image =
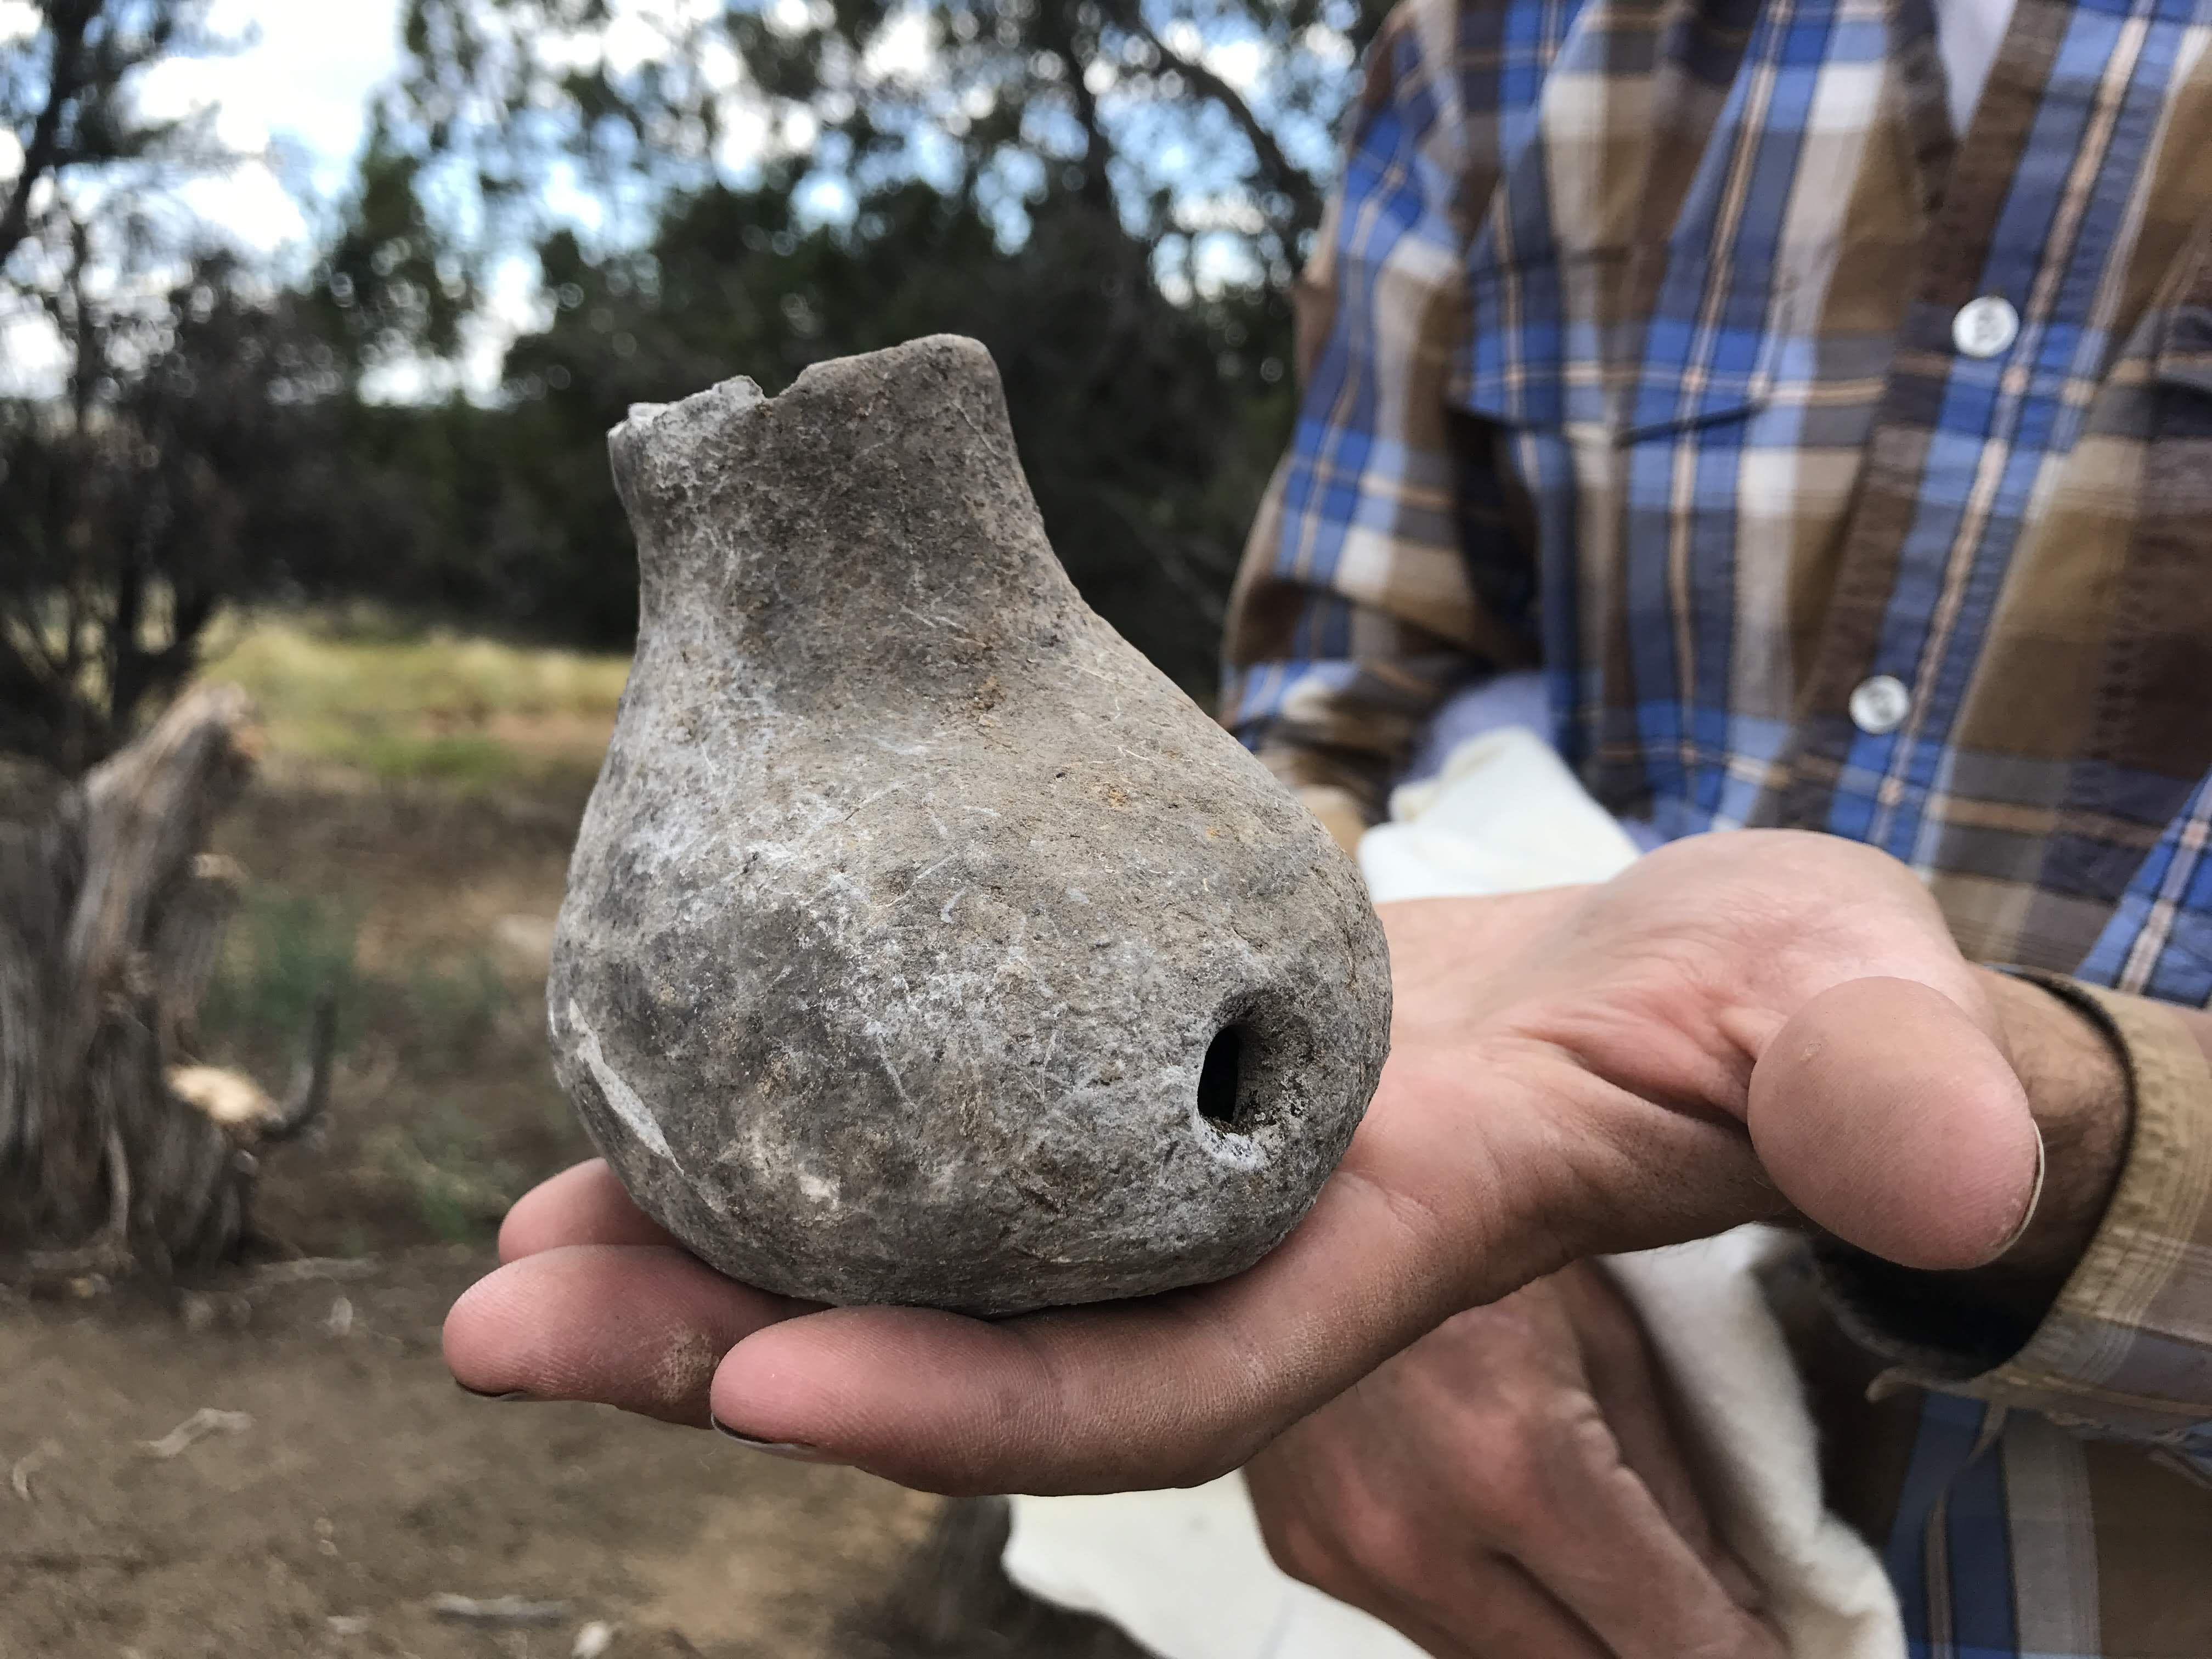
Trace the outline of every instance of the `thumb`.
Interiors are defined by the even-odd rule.
[[[1774,1184],[1804,1216],[1853,1245],[1908,1268],[1960,1270],[1983,1265],[2003,1252],[2026,1222],[2039,1188],[2043,1151],[2026,1093],[2011,1064],[1990,1034],[1949,997],[1918,981],[1887,977],[1852,980],[1817,995],[1785,1024],[1758,1058],[1750,1081],[1747,1123],[1753,1146]]]

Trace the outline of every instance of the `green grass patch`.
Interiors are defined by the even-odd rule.
[[[489,788],[514,781],[526,769],[521,757],[510,746],[490,736],[477,733],[417,735],[386,731],[371,731],[349,745],[333,745],[325,757],[345,759],[390,782],[425,781],[477,788]]]
[[[208,656],[206,674],[238,681],[255,694],[280,701],[293,716],[434,717],[476,723],[499,714],[611,715],[628,673],[629,658],[511,644],[439,629],[404,633],[386,617],[297,612],[252,615],[231,624]]]
[[[489,957],[478,953],[452,967],[416,963],[400,988],[397,1024],[406,1031],[420,1070],[466,1069],[518,1001],[505,976]]]
[[[344,1047],[356,999],[355,945],[359,915],[348,906],[311,895],[295,895],[254,886],[226,929],[220,958],[200,1012],[201,1032],[216,1048],[264,1053],[296,1047],[306,1040],[318,1000],[327,989],[337,997],[339,1048]]]
[[[425,1231],[447,1243],[477,1242],[491,1235],[526,1182],[514,1165],[489,1153],[485,1133],[467,1115],[447,1103],[439,1103],[404,1127],[391,1127],[379,1137],[378,1156],[386,1174],[406,1192]]]
[[[318,998],[327,989],[337,996],[338,1047],[343,1051],[351,1033],[373,1030],[386,1035],[404,1048],[412,1073],[432,1075],[467,1070],[517,1006],[517,994],[490,956],[478,951],[453,963],[416,962],[398,971],[367,973],[355,963],[358,912],[337,901],[258,886],[251,888],[225,933],[219,961],[201,1010],[201,1033],[212,1049],[256,1054],[281,1054],[305,1039]]]
[[[217,632],[205,661],[204,678],[240,683],[255,697],[277,752],[356,767],[383,781],[485,789],[594,768],[629,668],[628,657],[524,646],[438,629],[410,631],[381,612],[258,613],[234,619]]]
[[[541,1041],[521,1023],[525,992],[509,981],[489,954],[366,967],[356,960],[359,914],[343,902],[265,887],[250,887],[228,931],[202,1011],[200,1031],[210,1056],[264,1078],[281,1077],[301,1054],[318,1000],[327,989],[337,994],[337,1050],[387,1079],[379,1088],[381,1110],[364,1121],[341,1073],[334,1109],[360,1137],[359,1166],[374,1175],[373,1185],[394,1193],[428,1236],[447,1243],[482,1242],[529,1182],[497,1149],[497,1134],[473,1117],[484,1078],[511,1069]]]

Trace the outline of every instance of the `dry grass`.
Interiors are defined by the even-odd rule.
[[[281,1087],[323,989],[339,993],[339,1048],[330,1113],[315,1139],[266,1161],[256,1220],[298,1258],[183,1293],[100,1306],[0,1304],[0,1659],[111,1659],[118,1653],[475,1656],[568,1653],[572,1626],[618,1626],[611,1655],[670,1659],[1133,1659],[1133,1650],[1089,1621],[1026,1606],[996,1576],[1003,1512],[984,1504],[950,1510],[853,1472],[746,1458],[720,1441],[576,1406],[491,1406],[455,1390],[438,1359],[439,1319],[462,1287],[491,1265],[491,1230],[518,1192],[589,1151],[545,1060],[543,956],[570,844],[627,666],[620,659],[378,629],[373,619],[255,618],[222,641],[209,673],[242,681],[261,704],[271,752],[217,836],[251,880],[203,1012],[208,1055]],[[477,1608],[562,1601],[569,1616],[556,1632],[441,1619],[456,1595]],[[179,1455],[154,1459],[141,1446],[167,1431]]]
[[[242,684],[261,706],[275,757],[340,764],[385,782],[427,782],[484,792],[591,775],[599,763],[629,668],[628,657],[522,646],[443,631],[406,633],[374,612],[263,612],[228,619],[213,639],[203,674]]]
[[[261,1212],[270,1230],[295,1246],[336,1254],[488,1237],[507,1203],[532,1182],[588,1150],[549,1073],[543,1037],[542,957],[584,793],[599,763],[629,661],[440,632],[407,634],[376,613],[271,612],[231,620],[210,650],[205,675],[241,683],[258,703],[269,743],[257,782],[218,829],[217,844],[248,872],[246,901],[228,929],[201,1023],[209,1055],[270,1083],[288,1074],[318,996],[335,990],[339,1007],[338,1072],[327,1142],[319,1154],[272,1162]]]

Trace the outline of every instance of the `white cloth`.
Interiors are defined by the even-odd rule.
[[[1012,1499],[1012,1528],[1003,1559],[1009,1577],[1031,1595],[1056,1605],[1103,1617],[1161,1659],[1421,1659],[1420,1650],[1378,1621],[1286,1577],[1268,1557],[1241,1475],[1233,1474],[1194,1489],[1092,1497]]]
[[[1434,896],[1492,895],[1608,879],[1635,860],[1638,849],[1614,818],[1591,799],[1548,744],[1525,728],[1509,726],[1461,741],[1433,777],[1399,787],[1390,797],[1390,821],[1370,830],[1359,843],[1358,863],[1374,902]]]
[[[1933,0],[1940,55],[1946,72],[1948,100],[1954,133],[1963,136],[1971,125],[2015,9],[2016,0]]]
[[[1780,1329],[1761,1295],[1755,1273],[1774,1243],[1767,1230],[1747,1227],[1715,1240],[1610,1261],[1684,1405],[1687,1434],[1721,1534],[1761,1584],[1794,1659],[1902,1659],[1905,1648],[1897,1600],[1876,1557],[1822,1502],[1814,1426]],[[1419,1650],[1380,1623],[1287,1578],[1267,1556],[1242,1479],[1234,1475],[1194,1490],[1086,1498],[1016,1498],[1005,1565],[1013,1581],[1039,1598],[1106,1618],[1163,1659],[1416,1659]],[[1608,878],[1638,855],[1626,832],[1592,800],[1544,741],[1525,728],[1506,728],[1470,738],[1454,749],[1436,777],[1395,792],[1391,823],[1370,831],[1360,846],[1360,867],[1377,900],[1512,891]]]
[[[1681,1409],[1692,1458],[1720,1535],[1764,1589],[1771,1617],[1796,1659],[1903,1659],[1907,1649],[1896,1592],[1872,1548],[1823,1502],[1815,1431],[1790,1352],[1759,1286],[1758,1270],[1789,1240],[1770,1229],[1747,1226],[1711,1240],[1608,1260],[1607,1264],[1638,1314]]]

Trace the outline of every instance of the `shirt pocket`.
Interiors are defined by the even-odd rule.
[[[2212,220],[2206,222],[2172,293],[2163,297],[2112,369],[2093,420],[2102,442],[2076,445],[2075,464],[2090,467],[2116,444],[2141,445],[2140,463],[2105,479],[2092,473],[2074,487],[2096,510],[2079,512],[2087,529],[2066,548],[2069,562],[2108,592],[2087,732],[2050,848],[2042,884],[2081,897],[2117,903],[2154,845],[2212,767]],[[2176,921],[2180,929],[2207,930],[2206,918],[2192,911]],[[2100,568],[2099,528],[2113,546]],[[2117,518],[2107,497],[2124,496],[2126,514]]]
[[[2148,447],[2132,502],[2135,509],[2113,619],[2098,744],[2103,756],[2126,770],[2193,782],[2212,763],[2212,225],[2208,225],[2192,276],[2160,320],[2148,400]]]
[[[1469,274],[1469,331],[1455,395],[1469,412],[1507,428],[1565,432],[1581,447],[1626,448],[1747,419],[1771,403],[1784,359],[1796,284],[1781,262],[1741,257],[1724,261],[1662,248],[1584,252],[1522,261],[1475,262]]]

